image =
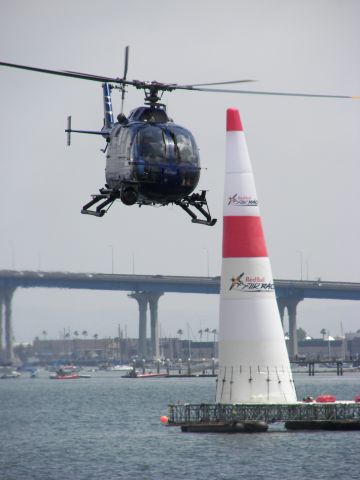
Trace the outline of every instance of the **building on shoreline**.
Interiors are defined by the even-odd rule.
[[[49,363],[61,360],[66,361],[91,363],[108,362],[126,363],[135,359],[142,360],[139,355],[139,344],[138,339],[108,338],[87,339],[79,338],[69,338],[57,340],[37,339],[34,340],[32,347],[32,356],[37,358],[40,363]],[[202,341],[198,342],[194,341],[182,340],[178,338],[163,338],[160,343],[161,347],[161,352],[160,359],[165,360],[183,359],[184,361],[189,359],[198,360],[213,358],[217,357],[217,343],[213,341]],[[148,351],[150,351],[150,338],[147,342]],[[146,361],[153,360],[158,360],[151,358],[145,358]]]
[[[42,339],[36,338],[32,344],[15,346],[15,354],[22,363],[26,363],[29,358],[43,364],[62,361],[67,361],[91,364],[96,364],[104,362],[117,363],[126,363],[136,360],[152,361],[158,359],[148,358],[142,359],[139,355],[138,339],[126,338],[84,338]],[[360,358],[360,334],[348,334],[345,339],[308,339],[299,342],[299,360],[314,361],[356,360]],[[160,342],[160,359],[164,361],[168,360],[177,361],[181,360],[185,362],[189,359],[196,361],[210,360],[217,357],[218,345],[216,341],[194,341],[177,338],[162,338]],[[147,342],[148,351],[152,350],[149,338]]]

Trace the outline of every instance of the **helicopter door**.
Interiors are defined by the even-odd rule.
[[[106,161],[106,183],[112,188],[120,188],[121,182],[125,180],[129,180],[131,172],[129,165],[131,150],[131,146],[134,134],[132,130],[126,126],[118,126],[112,130]]]
[[[133,162],[135,165],[135,176],[138,181],[153,183],[162,183],[162,168],[164,164],[167,161],[166,156],[167,151],[164,133],[160,127],[152,125],[148,125],[141,128],[136,135],[133,150]]]
[[[200,160],[197,146],[194,138],[190,132],[182,127],[173,125],[167,128],[171,146],[172,160],[177,167],[178,171],[179,183],[182,187],[188,187],[195,188],[199,180],[200,172]]]

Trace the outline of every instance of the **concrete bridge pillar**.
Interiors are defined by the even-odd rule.
[[[303,300],[303,298],[293,296],[289,297],[284,297],[280,299],[280,303],[278,300],[280,315],[284,315],[284,309],[286,308],[288,313],[289,325],[289,336],[288,351],[290,359],[296,359],[298,356],[298,350],[297,327],[297,306],[299,302]]]
[[[4,291],[0,290],[0,362],[1,362],[3,354],[3,301],[4,303],[3,296],[3,292]]]
[[[151,344],[152,354],[153,360],[158,360],[160,357],[160,345],[159,334],[158,311],[158,301],[160,297],[164,293],[151,293],[149,299],[150,314],[151,328]]]
[[[284,329],[284,319],[285,307],[285,303],[284,298],[277,298],[277,302],[280,316],[281,321],[283,329]]]
[[[128,295],[129,297],[134,299],[138,302],[139,310],[139,355],[143,360],[150,356],[154,359],[158,359],[160,350],[158,319],[158,300],[163,293],[139,292],[133,292]],[[147,309],[148,303],[150,307],[151,323],[151,352],[147,353]]]
[[[291,295],[287,297],[286,296],[278,298],[277,300],[281,321],[285,331],[284,323],[284,319],[285,307],[288,313],[289,327],[288,331],[289,335],[288,347],[288,351],[290,359],[296,359],[298,356],[298,350],[297,327],[297,306],[299,302],[304,298]]]
[[[300,300],[301,299],[292,299],[287,301],[287,307],[289,318],[289,355],[291,359],[296,359],[298,356],[298,351],[297,328],[297,306]]]
[[[12,334],[12,298],[16,288],[4,287],[0,289],[0,357],[1,361],[7,364],[11,364],[14,360]],[[5,329],[3,329],[3,318],[5,321]],[[3,341],[3,332],[5,333],[4,342]]]

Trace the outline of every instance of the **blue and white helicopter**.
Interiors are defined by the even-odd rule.
[[[194,193],[200,177],[200,161],[198,148],[194,137],[190,131],[175,123],[168,117],[165,104],[160,103],[163,93],[178,90],[251,94],[316,97],[353,98],[346,96],[236,90],[209,87],[220,85],[251,82],[253,80],[243,80],[185,85],[171,84],[133,80],[127,80],[129,48],[126,46],[124,72],[122,79],[70,71],[53,70],[4,62],[0,62],[3,66],[80,79],[101,82],[103,91],[104,118],[103,127],[99,131],[77,130],[72,128],[70,116],[67,124],[68,145],[70,145],[71,133],[79,133],[101,135],[106,139],[106,147],[102,150],[106,155],[106,185],[93,195],[91,200],[83,206],[80,213],[102,217],[118,198],[126,205],[161,205],[176,204],[190,215],[192,222],[212,226],[217,220],[211,217],[206,198],[206,191]],[[126,117],[123,112],[126,86],[132,86],[145,92],[144,106],[137,107]],[[113,89],[121,90],[122,98],[121,112],[114,120],[111,95]]]

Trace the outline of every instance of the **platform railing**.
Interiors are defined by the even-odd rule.
[[[276,404],[185,404],[169,405],[168,420],[168,426],[176,426],[196,424],[230,424],[238,422],[251,421],[262,421],[268,423],[298,421],[325,421],[348,420],[360,421],[360,403],[351,402],[319,403]]]

